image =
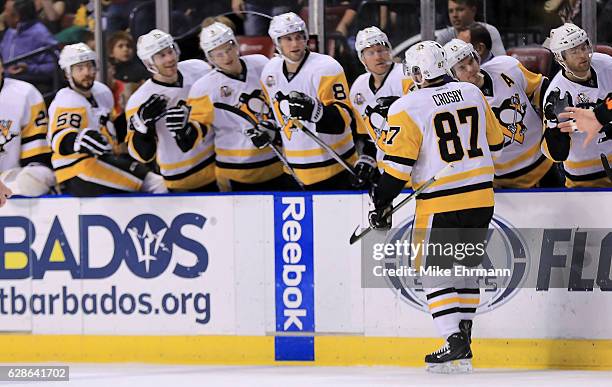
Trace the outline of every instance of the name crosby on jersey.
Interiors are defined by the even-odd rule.
[[[460,90],[453,90],[451,91],[432,95],[432,98],[437,106],[464,101],[462,94]]]

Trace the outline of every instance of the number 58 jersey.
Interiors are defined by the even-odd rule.
[[[402,97],[391,106],[388,115],[389,128],[382,146],[385,153],[383,160],[385,172],[401,180],[407,181],[411,176],[413,188],[417,188],[441,170],[449,163],[455,163],[452,172],[441,178],[417,198],[417,214],[429,214],[490,206],[494,205],[492,184],[494,173],[493,159],[498,156],[503,146],[503,133],[500,125],[480,90],[470,83],[458,82],[450,82],[416,90]]]
[[[97,166],[96,159],[89,154],[73,152],[70,137],[84,129],[89,128],[100,131],[112,144],[112,133],[108,128],[111,112],[114,104],[112,93],[107,86],[99,82],[95,81],[91,90],[92,96],[88,98],[68,87],[61,89],[56,95],[49,108],[49,131],[48,136],[53,150],[52,161],[58,184],[77,176],[85,180],[100,179],[111,181],[115,177],[108,171],[101,172]]]

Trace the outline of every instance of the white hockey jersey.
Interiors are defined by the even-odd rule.
[[[107,86],[95,80],[91,90],[92,96],[88,98],[76,91],[68,87],[59,90],[49,108],[49,114],[50,120],[48,136],[53,151],[52,162],[58,184],[74,177],[78,177],[83,180],[115,188],[124,191],[138,191],[143,182],[132,175],[101,161],[87,153],[73,152],[73,145],[75,136],[79,131],[87,128],[99,130],[112,144],[115,140],[114,133],[109,122],[114,103],[112,92]]]
[[[395,96],[400,97],[406,94],[411,90],[417,89],[411,78],[403,74],[403,65],[399,63],[395,63],[384,79],[379,89],[375,89],[373,76],[368,72],[360,75],[354,82],[350,90],[350,96],[353,106],[357,110],[364,120],[366,127],[372,139],[376,142],[382,131],[384,124],[384,118],[380,115],[376,113],[374,109],[377,104],[377,99],[383,97]]]
[[[331,178],[342,171],[343,167],[315,142],[295,126],[289,115],[288,96],[291,91],[299,91],[319,100],[326,106],[333,106],[337,108],[344,122],[341,134],[316,133],[316,124],[305,121],[301,123],[335,150],[343,158],[352,165],[356,161],[357,156],[353,140],[352,127],[358,132],[366,134],[362,121],[355,118],[356,112],[352,106],[349,97],[349,91],[343,68],[338,62],[329,56],[307,51],[306,56],[294,75],[289,80],[283,57],[276,57],[270,60],[263,70],[261,80],[266,97],[272,107],[278,125],[283,129],[281,134],[286,157],[299,179],[308,186]]]
[[[599,154],[605,154],[610,162],[612,162],[612,140],[603,141],[606,135],[602,134],[583,148],[583,143],[586,133],[576,132],[562,138],[560,142],[550,143],[546,136],[542,144],[542,150],[551,160],[562,162],[565,170],[567,187],[611,187],[612,183],[607,179]],[[554,77],[547,90],[544,101],[547,100],[551,92],[558,88],[562,99],[568,91],[571,97],[571,105],[582,108],[592,108],[603,101],[612,88],[612,57],[604,54],[594,53],[592,57],[591,68],[592,75],[590,80],[579,83],[570,81],[561,71]]]
[[[155,155],[151,158],[145,158],[135,144],[133,131],[128,131],[127,139],[130,155],[141,162],[145,163],[156,160],[168,189],[185,190],[195,189],[212,183],[215,179],[213,132],[207,133],[203,139],[199,138],[191,150],[184,152],[180,149],[167,127],[163,118],[156,122],[156,131],[157,141]],[[179,75],[179,80],[176,84],[170,85],[151,79],[147,80],[130,98],[126,106],[126,117],[129,123],[130,117],[137,112],[139,107],[153,94],[160,94],[165,96],[169,99],[168,108],[176,106],[181,100],[186,102],[191,88],[197,80],[212,70],[206,62],[199,60],[187,60],[178,63]]]
[[[493,159],[498,156],[503,146],[503,136],[502,129],[479,89],[470,83],[458,82],[450,82],[441,85],[424,88],[408,93],[390,106],[388,117],[389,128],[383,147],[385,172],[398,179],[406,181],[412,176],[412,185],[416,189],[441,170],[449,163],[453,162],[455,167],[452,173],[441,178],[417,198],[416,213],[421,215],[473,208],[494,206],[492,184],[494,172]]]
[[[543,132],[542,120],[532,105],[531,99],[538,107],[543,76],[529,71],[517,60],[509,56],[497,56],[480,67],[485,77],[485,82],[481,90],[503,128],[505,139],[505,145],[502,153],[495,163],[495,178],[494,182],[496,186],[511,188],[531,188],[544,176],[553,163],[543,155],[540,149]]]
[[[0,172],[26,165],[31,162],[37,162],[49,164],[51,149],[46,137],[48,122],[46,108],[42,95],[33,85],[19,80],[4,78],[0,83]]]
[[[364,125],[373,141],[377,144],[377,149],[376,158],[379,168],[383,170],[383,165],[382,161],[384,154],[380,148],[380,144],[385,141],[386,131],[384,130],[385,122],[385,118],[376,110],[377,98],[393,96],[400,97],[406,94],[411,90],[416,90],[416,86],[410,77],[406,77],[403,72],[403,65],[397,62],[387,74],[378,90],[374,85],[374,77],[368,72],[360,75],[354,82],[350,90],[350,97],[353,105],[364,121]]]
[[[269,59],[262,55],[248,55],[241,57],[244,71],[241,77],[235,77],[218,70],[212,71],[192,85],[189,95],[188,103],[192,108],[190,119],[202,125],[210,126],[214,132],[214,144],[216,156],[216,174],[218,182],[223,187],[228,180],[251,184],[264,182],[277,177],[283,173],[282,165],[270,147],[257,149],[243,131],[252,127],[251,123],[243,117],[224,109],[213,107],[214,102],[232,106],[242,111],[256,122],[266,119],[273,119],[261,89],[260,76],[263,68]]]

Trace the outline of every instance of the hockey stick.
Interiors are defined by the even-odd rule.
[[[449,163],[441,170],[431,178],[427,181],[411,194],[396,205],[392,207],[387,213],[383,214],[383,217],[387,217],[393,214],[399,210],[403,206],[415,198],[421,193],[450,171],[454,167],[454,163]],[[373,230],[373,226],[369,226],[360,233],[358,231],[360,227],[358,225],[357,227],[351,236],[349,242],[351,245],[363,238],[368,233]]]
[[[516,123],[517,119],[518,109],[520,105],[520,100],[517,96],[516,94],[512,96],[511,97],[511,103],[514,104],[513,121],[508,127],[512,134],[512,138],[511,139],[510,144],[514,143],[517,130],[518,130]]]
[[[605,171],[608,178],[612,181],[612,169],[610,165],[606,155],[602,153],[600,155],[601,161],[603,165]]]
[[[364,181],[358,176],[353,167],[349,164],[332,148],[317,136],[309,129],[303,125],[301,121],[297,119],[292,119],[294,125],[298,127],[298,128],[315,142],[322,148],[329,153],[332,158],[333,158],[344,168],[361,183]]]
[[[290,165],[288,161],[279,149],[273,143],[268,144],[292,177],[300,187],[303,190],[305,190],[304,183],[299,179],[294,170]],[[214,107],[233,113],[248,121],[253,127],[257,128],[257,122],[253,118],[243,111],[231,105],[219,102],[214,102]]]

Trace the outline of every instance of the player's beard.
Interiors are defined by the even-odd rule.
[[[85,79],[84,81],[78,82],[75,80],[73,80],[74,84],[75,87],[82,91],[90,91],[92,88],[94,84],[95,79],[93,78],[89,78],[91,79]]]

